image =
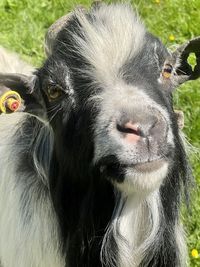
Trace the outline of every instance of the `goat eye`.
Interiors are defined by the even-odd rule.
[[[62,93],[62,89],[58,86],[49,86],[47,90],[49,100],[51,101],[55,100],[61,96],[63,92]]]
[[[173,70],[173,66],[169,64],[165,64],[164,68],[163,69],[162,74],[164,78],[169,79],[171,76]]]

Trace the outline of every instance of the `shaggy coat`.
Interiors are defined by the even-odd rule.
[[[0,74],[0,84],[18,91],[25,100],[26,112],[0,116],[0,258],[2,267],[135,267],[182,267],[186,265],[186,251],[183,231],[179,219],[179,213],[182,191],[187,192],[190,179],[190,170],[179,129],[177,115],[172,106],[172,90],[184,81],[197,78],[199,74],[199,66],[193,71],[187,63],[188,50],[197,53],[197,45],[199,38],[190,41],[173,53],[169,52],[159,39],[148,33],[129,5],[120,4],[106,5],[95,5],[90,11],[77,10],[73,12],[54,37],[48,38],[48,57],[43,66],[30,76],[6,74]],[[3,62],[3,72],[12,72]],[[25,74],[23,70],[19,67],[15,71]]]

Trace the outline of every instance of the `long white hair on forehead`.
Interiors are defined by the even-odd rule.
[[[78,48],[79,53],[90,63],[91,67],[90,71],[94,78],[100,81],[108,82],[113,78],[113,82],[119,74],[120,69],[127,61],[127,60],[132,58],[139,52],[143,45],[144,41],[145,29],[138,16],[132,9],[130,5],[126,4],[112,4],[107,6],[102,4],[97,8],[92,9],[90,13],[90,18],[81,8],[74,12],[81,28],[81,35],[74,34],[73,37]]]

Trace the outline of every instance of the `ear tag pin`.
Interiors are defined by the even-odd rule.
[[[20,96],[17,92],[13,91],[6,91],[0,98],[0,112],[5,113],[10,113],[14,112],[18,110],[21,104],[21,100],[22,101]]]

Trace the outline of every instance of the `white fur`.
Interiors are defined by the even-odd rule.
[[[18,162],[18,151],[22,149],[16,145],[12,146],[15,136],[15,130],[20,128],[21,123],[28,117],[25,113],[16,113],[11,115],[0,115],[0,196],[0,260],[3,267],[65,267],[65,261],[60,252],[60,236],[57,220],[50,197],[47,185],[47,179],[45,176],[45,170],[41,169],[40,163],[34,158],[35,169],[40,172],[31,178],[28,173],[19,174],[16,169]],[[0,72],[16,73],[16,72],[29,75],[33,72],[34,68],[21,60],[16,54],[8,52],[5,48],[0,48]],[[21,204],[26,201],[27,204],[22,209]],[[33,216],[29,222],[29,213]],[[44,124],[43,133],[45,135],[45,126]],[[30,192],[25,197],[25,192]],[[32,183],[28,183],[28,179],[32,181]],[[40,129],[34,129],[39,131]]]
[[[159,169],[153,171],[145,172],[139,172],[130,167],[126,170],[126,174],[125,175],[126,177],[123,183],[119,183],[115,185],[121,192],[125,192],[129,195],[133,194],[137,194],[137,192],[140,192],[140,194],[146,194],[146,195],[160,187],[164,179],[167,175],[168,171],[168,164],[169,163],[166,162],[162,163]]]
[[[126,196],[126,201],[120,217],[119,228],[119,232],[122,237],[125,238],[126,242],[121,241],[121,239],[118,240],[118,244],[120,252],[120,267],[133,267],[139,266],[141,260],[145,257],[145,253],[148,249],[155,241],[159,231],[159,227],[161,214],[160,213],[162,212],[160,200],[159,191],[155,191],[145,198],[142,194],[134,194]]]
[[[180,264],[181,267],[185,267],[188,266],[188,253],[186,244],[185,233],[182,224],[179,222],[177,222],[175,226],[175,233],[176,241],[178,248]]]
[[[93,67],[89,70],[89,74],[98,82],[102,83],[113,81],[120,75],[119,71],[126,61],[134,56],[142,48],[145,31],[144,27],[137,16],[132,10],[129,5],[111,4],[110,6],[102,5],[100,9],[93,11],[92,16],[92,22],[89,21],[82,10],[77,11],[76,15],[82,27],[82,37],[74,36],[74,38],[78,46],[78,49],[81,55],[88,60],[88,61]]]
[[[24,267],[64,267],[65,263],[60,253],[60,240],[57,219],[53,208],[48,189],[47,189],[38,176],[30,178],[28,173],[19,174],[16,169],[18,161],[18,148],[17,143],[13,148],[12,144],[15,130],[19,127],[27,115],[21,113],[17,113],[9,116],[1,114],[0,119],[1,130],[0,133],[0,167],[1,171],[0,178],[0,236],[0,258],[3,267],[11,267],[15,266]],[[25,200],[27,204],[22,209],[21,205]],[[9,145],[13,149],[9,150]],[[31,216],[29,221],[29,212]]]
[[[163,217],[163,208],[161,203],[159,190],[156,190],[148,195],[140,193],[124,193],[120,199],[117,208],[114,218],[106,233],[102,246],[102,251],[101,255],[102,261],[110,265],[107,266],[132,267],[138,267],[143,259],[145,259],[146,253],[148,253],[148,249],[153,246],[162,234],[161,218]],[[176,267],[187,267],[187,248],[185,243],[184,232],[181,225],[178,221],[174,230],[179,253],[180,264]],[[119,257],[115,261],[116,255],[113,254],[111,247],[112,245],[111,234],[112,232],[119,249]]]
[[[125,192],[118,200],[117,209],[115,212],[115,216],[105,235],[102,246],[101,256],[102,262],[106,262],[108,266],[129,267],[138,267],[142,260],[148,252],[148,248],[153,245],[157,237],[161,233],[159,228],[160,224],[160,220],[162,216],[162,206],[160,202],[160,198],[159,191],[157,190],[147,196],[140,194],[131,194],[127,195]],[[113,254],[112,248],[112,244],[111,233],[113,233],[114,237],[119,249],[119,255]]]
[[[3,72],[12,73],[17,73],[26,74],[28,75],[32,73],[34,69],[32,66],[21,60],[19,56],[16,54],[9,51],[2,47],[0,47],[0,72],[5,73]]]

